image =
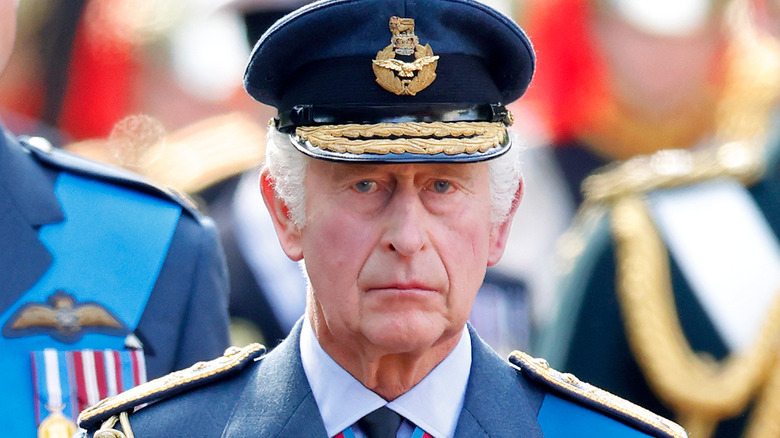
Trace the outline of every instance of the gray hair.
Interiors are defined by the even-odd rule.
[[[265,156],[265,165],[274,183],[275,190],[280,199],[284,201],[288,208],[290,217],[298,228],[303,228],[306,221],[304,190],[304,177],[307,165],[311,158],[298,151],[293,145],[288,135],[280,132],[274,127],[268,128]],[[513,145],[506,153],[488,162],[490,193],[490,218],[492,224],[498,224],[504,221],[510,213],[521,180],[520,151],[517,135],[510,131],[509,135]]]

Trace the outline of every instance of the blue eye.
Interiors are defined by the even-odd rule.
[[[374,190],[376,186],[376,182],[369,180],[358,181],[354,186],[357,191],[361,193],[368,193]]]
[[[450,183],[446,181],[438,180],[433,183],[433,190],[438,193],[446,193],[451,189],[451,185]]]

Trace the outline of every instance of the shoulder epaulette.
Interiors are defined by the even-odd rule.
[[[687,438],[687,434],[682,427],[673,422],[606,391],[581,381],[573,375],[568,373],[562,373],[550,367],[546,360],[532,357],[520,351],[515,351],[509,357],[509,362],[517,368],[526,376],[538,384],[544,386],[552,392],[565,398],[623,422],[659,438]]]
[[[259,344],[254,343],[242,348],[230,347],[222,357],[206,362],[199,362],[187,368],[150,381],[130,389],[115,396],[106,398],[81,412],[78,418],[80,428],[89,429],[96,426],[114,416],[145,404],[173,397],[181,392],[238,374],[243,369],[265,353],[265,347]]]
[[[121,168],[112,166],[85,158],[54,147],[46,140],[40,137],[19,137],[19,143],[39,161],[46,165],[92,179],[105,181],[117,185],[125,187],[176,203],[191,216],[197,218],[201,216],[194,202],[172,189],[155,184],[140,175]]]
[[[662,150],[649,155],[641,155],[622,162],[612,163],[597,171],[583,181],[582,190],[586,200],[593,202],[607,202],[628,194],[639,194],[659,189],[683,186],[721,177],[733,178],[748,186],[761,178],[766,168],[763,144],[755,142],[743,141],[723,144],[696,150],[678,149]]]

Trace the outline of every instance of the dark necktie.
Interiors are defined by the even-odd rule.
[[[366,415],[357,422],[358,425],[368,438],[395,438],[397,432],[400,426],[402,420],[400,415],[386,407],[382,407]]]

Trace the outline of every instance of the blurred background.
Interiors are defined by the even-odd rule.
[[[470,318],[482,336],[503,355],[520,348],[547,357],[553,365],[683,423],[695,437],[780,436],[780,372],[775,371],[778,351],[775,302],[780,296],[780,188],[777,176],[776,100],[780,89],[780,51],[778,44],[780,0],[496,0],[488,3],[520,22],[532,38],[538,58],[537,73],[527,95],[512,106],[516,144],[522,147],[525,191],[503,260],[490,269]],[[231,272],[234,343],[260,340],[273,347],[304,311],[305,283],[300,267],[282,254],[257,188],[257,167],[262,163],[266,124],[275,111],[252,100],[241,88],[242,73],[253,44],[274,21],[305,2],[296,0],[20,0],[16,50],[0,81],[0,120],[16,135],[43,135],[57,147],[139,173],[190,198],[218,223]],[[660,229],[667,258],[632,254],[615,229],[616,205],[636,195],[652,214],[650,229],[632,222],[628,227],[646,237]],[[628,301],[625,275],[636,272],[649,293],[638,301]],[[691,199],[706,199],[705,208],[684,209]],[[670,189],[684,189],[693,196],[681,202]],[[673,214],[659,213],[655,205],[672,205]],[[643,261],[631,269],[622,263],[633,257]],[[657,265],[672,271],[645,271]],[[728,189],[711,181],[730,181]]]

